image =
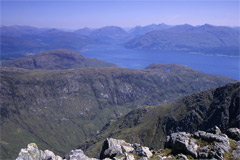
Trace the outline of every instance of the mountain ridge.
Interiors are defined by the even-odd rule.
[[[52,49],[64,48],[78,51],[89,45],[115,44],[119,45],[123,45],[128,48],[137,49],[146,49],[175,50],[189,52],[209,54],[219,54],[224,55],[239,56],[238,38],[240,34],[236,27],[215,26],[207,24],[199,26],[192,26],[187,24],[172,26],[164,24],[153,24],[151,25],[134,27],[128,32],[122,28],[117,26],[109,26],[93,29],[83,28],[72,32],[54,28],[39,28],[28,26],[1,26],[1,51],[2,57],[1,61],[6,61],[32,54],[41,52]],[[156,38],[156,42],[151,40]]]
[[[240,82],[228,84],[225,86],[193,94],[179,99],[170,104],[154,106],[147,106],[133,110],[119,120],[108,123],[95,138],[90,139],[78,147],[83,149],[87,155],[92,156],[98,151],[101,146],[99,144],[107,137],[112,137],[118,139],[122,139],[131,142],[139,143],[156,149],[163,147],[165,140],[165,136],[175,132],[187,132],[192,133],[198,130],[203,130],[205,131],[217,125],[225,133],[229,128],[234,127],[240,128],[240,112],[239,108],[240,92]]]
[[[206,25],[198,26],[184,25],[174,26],[170,28],[158,31],[153,31],[149,32],[142,36],[136,38],[125,43],[126,48],[138,49],[161,50],[172,50],[190,52],[198,52],[208,54],[219,54],[239,56],[239,32],[238,32],[232,28],[228,27],[216,26],[205,24]]]
[[[29,56],[17,59],[7,62],[2,65],[4,67],[15,67],[27,69],[45,69],[49,70],[60,69],[83,68],[100,67],[118,67],[114,64],[106,62],[96,59],[91,58],[87,58],[75,51],[63,49],[55,49],[57,50],[52,50]]]

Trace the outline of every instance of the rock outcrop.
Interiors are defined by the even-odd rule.
[[[98,160],[94,158],[91,158],[87,157],[81,149],[72,150],[62,158],[62,157],[59,156],[54,154],[52,151],[48,150],[43,151],[38,149],[37,145],[34,143],[29,143],[26,149],[21,149],[21,150],[16,160]]]
[[[166,147],[172,148],[173,153],[180,153],[189,154],[195,158],[197,158],[198,157],[197,150],[200,147],[197,144],[195,139],[191,138],[192,136],[191,134],[184,132],[177,132],[179,133],[174,133],[167,137],[167,140]]]
[[[126,143],[125,141],[121,140],[119,140],[111,138],[108,138],[104,141],[101,152],[100,153],[100,159],[109,158],[119,157],[125,155],[126,158],[129,159],[133,159],[135,158],[131,155],[128,154],[134,154],[140,157],[145,157],[149,158],[152,157],[153,154],[152,153],[149,149],[148,147],[144,147],[139,144],[135,143],[135,144]]]
[[[125,159],[128,160],[135,160],[135,157],[142,160],[147,160],[153,156],[153,154],[149,149],[148,147],[144,147],[137,143],[133,144],[128,143],[123,140],[119,140],[111,138],[107,138],[104,142],[101,149],[99,159],[110,160],[110,159],[121,160]],[[21,149],[18,156],[16,160],[99,160],[95,158],[90,158],[84,154],[84,152],[80,149],[71,150],[70,152],[66,154],[63,158],[57,155],[56,155],[51,151],[47,150],[43,151],[38,149],[37,145],[35,143],[31,143],[30,145],[29,143],[26,149]]]
[[[236,128],[231,128],[227,131],[227,135],[231,138],[237,141],[240,141],[240,129]]]
[[[141,146],[140,144],[134,143],[135,144],[128,143],[123,140],[108,138],[103,142],[101,151],[99,153],[97,158],[104,160],[112,160],[110,159],[119,160],[151,160],[178,159],[182,159],[186,160],[191,159],[215,159],[219,160],[228,159],[234,159],[239,160],[240,154],[240,141],[236,141],[230,138],[225,134],[223,134],[219,128],[215,126],[215,127],[207,131],[198,131],[192,134],[185,132],[177,132],[167,136],[167,140],[165,144],[165,148],[160,150],[151,150],[147,147]],[[80,149],[72,150],[62,158],[51,151],[47,150],[43,151],[38,149],[37,144],[32,143],[27,146],[27,149],[21,149],[18,158],[15,160],[99,160],[95,158],[90,158]],[[237,128],[232,128],[231,131],[237,132],[240,130]]]
[[[71,150],[68,154],[63,157],[63,159],[70,160],[98,160],[94,158],[91,158],[87,157],[81,149],[77,149],[75,150]]]
[[[28,144],[27,148],[21,149],[21,150],[16,160],[62,160],[62,158],[60,156],[56,155],[51,151],[47,150],[43,151],[38,149],[37,145],[35,143],[32,143]]]
[[[168,135],[167,140],[165,146],[166,148],[170,148],[172,153],[175,154],[184,154],[189,155],[194,158],[205,159],[218,159],[222,160],[225,159],[226,154],[229,154],[231,148],[232,149],[233,149],[232,153],[233,154],[227,155],[236,159],[239,155],[240,151],[239,140],[237,143],[234,139],[230,141],[229,137],[225,134],[221,133],[220,129],[218,127],[214,127],[214,128],[209,130],[209,131],[213,131],[212,133],[203,131],[198,131],[192,134],[184,132],[180,132],[172,133],[169,137]],[[232,128],[231,130],[235,133],[240,130],[237,128]],[[233,146],[238,146],[236,147],[230,148]],[[231,141],[232,145],[230,143]]]
[[[232,153],[233,158],[237,160],[240,160],[240,141],[237,141],[236,144],[236,149],[233,150]]]

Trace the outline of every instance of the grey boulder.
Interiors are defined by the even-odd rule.
[[[227,133],[228,137],[233,139],[237,141],[239,141],[240,139],[240,129],[236,128],[232,128],[228,129]]]

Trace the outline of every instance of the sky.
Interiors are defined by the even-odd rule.
[[[54,0],[51,1],[47,0],[37,1],[39,0],[1,0],[1,25],[26,25],[38,27],[78,29],[85,27],[96,28],[113,25],[123,27],[132,27],[138,25],[144,25],[166,23],[164,24],[175,25],[184,24],[199,25],[208,24],[226,26],[240,26],[240,14],[239,16],[240,5],[238,0],[234,1],[230,0],[203,0],[199,1],[193,0],[104,0],[60,0],[62,1]]]

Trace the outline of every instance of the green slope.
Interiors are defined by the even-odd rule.
[[[229,84],[223,87],[202,92],[187,96],[167,105],[149,106],[142,107],[132,111],[125,116],[118,120],[107,124],[101,131],[99,135],[91,139],[79,146],[81,148],[85,150],[88,155],[94,156],[99,150],[103,141],[108,137],[111,137],[125,140],[131,143],[139,143],[143,145],[151,147],[155,149],[163,148],[163,145],[166,140],[166,136],[172,133],[181,131],[190,132],[190,133],[199,130],[206,130],[215,126],[218,126],[224,133],[229,128],[235,127],[240,128],[240,110],[239,106],[240,98],[240,82]]]
[[[118,118],[132,110],[141,106],[168,103],[176,99],[185,95],[215,87],[221,86],[234,80],[222,76],[210,75],[197,71],[185,66],[175,65],[161,65],[156,69],[147,69],[135,70],[119,68],[95,68],[60,70],[28,70],[4,67],[0,69],[1,82],[0,89],[1,137],[1,159],[16,158],[19,149],[31,142],[35,142],[43,149],[47,148],[59,154],[65,153],[87,139],[93,136],[108,122]],[[166,72],[164,68],[170,69],[170,72]]]

